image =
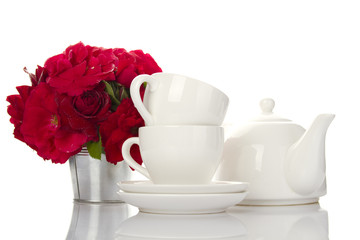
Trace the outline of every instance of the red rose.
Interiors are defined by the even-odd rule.
[[[88,46],[85,46],[82,42],[67,48],[64,53],[49,58],[45,63],[44,67],[49,75],[46,81],[49,85],[55,88],[60,93],[66,93],[71,96],[76,96],[81,94],[86,91],[91,90],[102,80],[115,80],[114,74],[116,57],[111,49],[106,49]]]
[[[14,131],[13,133],[15,137],[16,138],[24,142],[24,138],[21,132],[20,133],[20,128],[22,124],[25,104],[30,94],[33,89],[33,87],[27,86],[18,86],[17,89],[20,95],[12,95],[8,96],[6,100],[10,103],[10,104],[7,109],[8,114],[11,116],[10,121],[14,126]],[[32,146],[28,145],[34,149],[35,149],[35,146]]]
[[[36,86],[41,82],[45,82],[47,77],[48,77],[48,74],[46,69],[40,66],[37,66],[37,68],[35,74],[31,73],[28,72],[26,67],[23,69],[29,76],[31,80],[32,84],[32,86]]]
[[[141,50],[127,52],[124,48],[108,49],[89,46],[80,42],[69,47],[62,53],[54,56],[46,60],[44,67],[38,66],[35,73],[29,73],[25,67],[24,71],[29,75],[32,86],[23,86],[17,87],[19,94],[11,95],[6,98],[9,103],[8,112],[11,117],[10,121],[14,126],[14,136],[27,144],[37,152],[39,156],[55,163],[65,163],[69,157],[79,153],[83,146],[90,141],[98,142],[95,153],[99,152],[100,142],[105,150],[108,161],[114,164],[123,160],[121,150],[123,142],[130,137],[138,136],[138,128],[144,126],[144,122],[131,101],[129,90],[131,83],[135,77],[141,74],[151,74],[162,71],[152,57]],[[141,165],[142,162],[138,146],[133,146],[130,151],[134,159]],[[144,94],[145,87],[141,86],[140,91],[141,98]]]
[[[130,88],[131,83],[133,79],[137,76],[141,74],[151,74],[162,71],[150,54],[144,54],[142,50],[138,50],[127,52],[125,49],[119,48],[114,50],[114,54],[118,57],[118,61],[116,65],[116,81],[125,87]]]
[[[86,135],[82,134],[82,133],[70,131],[66,126],[63,127],[58,109],[58,94],[49,86],[45,83],[41,83],[35,88],[34,88],[26,102],[23,117],[23,122],[20,129],[26,143],[35,146],[37,151],[38,155],[45,159],[50,159],[55,163],[65,163],[69,157],[77,153],[81,150],[83,144],[86,143]]]
[[[151,74],[162,71],[161,69],[155,61],[150,54],[146,53],[146,54],[141,50],[132,50],[134,51],[130,51],[130,54],[134,55],[136,60],[136,63],[135,63],[138,74]]]
[[[100,84],[93,90],[87,91],[78,96],[72,97],[64,94],[60,96],[60,113],[63,123],[68,126],[72,130],[81,132],[87,136],[88,141],[98,141],[98,123],[105,120],[111,114],[110,109],[111,105],[111,101],[109,95],[105,91],[105,84]]]
[[[124,98],[116,110],[117,111],[110,115],[108,119],[100,124],[100,132],[102,140],[102,143],[106,153],[107,161],[108,161],[114,164],[123,160],[123,157],[121,151],[123,142],[127,139],[131,137],[138,136],[138,129],[143,126],[144,126],[144,122],[140,115],[137,111],[132,102],[130,98]],[[142,160],[140,154],[139,148],[137,145],[133,145],[130,152],[134,159],[136,161],[140,164],[142,164]]]

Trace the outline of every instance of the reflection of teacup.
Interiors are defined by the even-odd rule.
[[[139,129],[139,137],[130,138],[125,141],[122,148],[122,153],[125,160],[130,166],[157,184],[206,184],[210,183],[220,162],[223,148],[224,138],[224,132],[222,127],[214,126],[148,126]],[[140,147],[140,151],[142,159],[146,168],[143,167],[133,160],[130,154],[130,149],[133,144],[138,144]]]
[[[224,119],[227,109],[229,101],[228,97],[222,92],[216,88],[210,85],[195,79],[180,75],[167,73],[156,73],[152,75],[139,75],[133,80],[130,88],[131,96],[135,106],[144,120],[146,125],[221,125]],[[145,81],[147,84],[143,102],[141,99],[139,92],[140,87]]]
[[[173,215],[151,214],[141,212],[136,215],[124,221],[119,227],[116,233],[116,240],[135,239],[185,239],[235,239],[240,240],[245,239],[246,234],[246,230],[239,220],[225,213],[215,214],[191,215]]]

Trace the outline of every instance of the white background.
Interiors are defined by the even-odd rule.
[[[16,85],[30,85],[30,80],[22,70],[24,66],[33,72],[37,64],[43,65],[46,59],[61,52],[69,45],[82,41],[86,44],[107,47],[122,47],[128,50],[142,49],[152,55],[164,71],[188,75],[210,83],[227,93],[231,102],[225,122],[229,124],[240,124],[259,113],[258,102],[264,97],[273,97],[276,101],[275,112],[293,120],[307,128],[318,113],[335,113],[336,117],[329,129],[326,142],[328,193],[320,202],[322,207],[329,212],[330,239],[355,239],[359,238],[358,227],[360,210],[359,175],[360,96],[359,92],[360,68],[360,2],[347,0],[337,1],[304,0],[300,1],[234,1],[230,0],[206,1],[177,1],[173,0],[163,1],[72,1],[1,1],[0,6],[0,76],[1,80],[0,115],[1,126],[0,203],[0,239],[65,239],[72,215],[72,191],[68,164],[60,165],[45,162],[24,144],[12,137],[13,127],[6,112],[6,95],[16,94]]]

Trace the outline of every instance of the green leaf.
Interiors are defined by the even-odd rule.
[[[101,137],[98,142],[91,141],[87,142],[87,148],[90,156],[93,158],[101,160],[102,146]]]
[[[113,88],[110,83],[106,82],[108,81],[103,81],[105,84],[105,89],[106,91],[109,95],[111,99],[112,103],[114,103],[117,107],[120,103],[119,99],[117,99]]]
[[[120,98],[121,102],[124,98],[129,98],[129,94],[130,95],[128,91],[127,91],[125,87],[122,87],[121,90],[121,94]]]

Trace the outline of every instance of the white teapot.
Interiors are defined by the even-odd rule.
[[[307,131],[302,127],[286,119],[276,116],[272,111],[275,105],[274,99],[263,99],[260,103],[262,114],[254,120],[234,131],[225,143],[222,162],[216,175],[217,180],[250,182],[249,193],[246,198],[241,204],[248,205],[286,205],[310,203],[317,202],[320,197],[326,194],[325,149],[325,140],[326,132],[335,115],[333,114],[321,114],[314,121],[312,125]]]

